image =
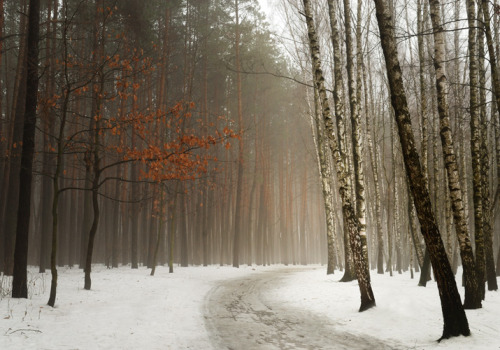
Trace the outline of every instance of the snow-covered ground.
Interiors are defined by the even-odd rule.
[[[417,287],[418,273],[413,281],[408,274],[389,276],[372,273],[372,283],[378,307],[362,313],[357,312],[359,305],[359,290],[356,282],[340,283],[341,272],[326,277],[325,266],[310,266],[302,268],[277,266],[265,267],[200,267],[176,268],[175,274],[169,274],[167,268],[159,267],[153,278],[144,267],[134,271],[127,267],[109,270],[101,266],[95,266],[92,276],[92,291],[83,290],[83,272],[77,269],[60,269],[58,295],[55,309],[46,305],[50,288],[50,273],[41,275],[34,272],[30,274],[30,299],[19,300],[4,296],[0,299],[0,349],[214,349],[205,324],[204,312],[207,293],[224,280],[258,274],[282,268],[285,276],[265,291],[266,297],[291,306],[290,310],[307,309],[332,321],[338,330],[356,334],[360,337],[370,336],[392,344],[400,344],[403,349],[500,349],[500,296],[498,292],[488,292],[481,310],[467,310],[472,335],[436,343],[442,332],[442,317],[436,284],[431,281],[426,288]],[[325,344],[324,349],[335,349],[335,344]],[[3,288],[8,285],[7,279],[0,277]]]

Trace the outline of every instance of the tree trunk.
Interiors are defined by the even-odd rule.
[[[25,114],[27,80],[27,43],[25,37],[20,40],[19,53],[14,86],[13,103],[10,120],[12,124],[8,130],[8,134],[7,141],[10,146],[9,155],[9,160],[5,168],[3,187],[6,193],[0,202],[0,211],[3,203],[3,222],[0,227],[4,232],[4,273],[7,275],[13,275],[15,242],[16,236],[16,229],[17,211],[19,196],[19,178],[22,154],[23,129]],[[26,34],[26,21],[25,16],[21,16],[20,25],[20,32]],[[14,210],[7,215],[7,204]]]
[[[178,191],[180,187],[180,182],[178,182],[175,188],[174,197],[172,202],[169,206],[169,226],[170,224],[169,233],[169,252],[168,256],[169,273],[174,273],[173,263],[174,265],[174,255],[175,231],[176,207],[178,195]]]
[[[138,249],[139,241],[139,224],[140,206],[138,202],[139,200],[139,183],[132,183],[131,185],[129,209],[131,212],[129,213],[130,217],[130,253],[131,269],[138,269],[138,265],[139,253]],[[138,181],[139,177],[138,166],[134,161],[131,165],[131,179],[134,181]],[[137,141],[136,129],[132,128],[131,145],[133,150],[136,147]],[[133,84],[136,84],[136,77],[135,65],[134,67]],[[133,111],[137,111],[137,105],[134,101]]]
[[[58,153],[58,157],[55,171],[52,182],[53,182],[53,189],[52,212],[52,233],[50,262],[51,272],[51,283],[50,294],[48,302],[48,306],[54,307],[55,303],[56,296],[58,275],[57,270],[56,261],[57,257],[58,237],[58,216],[59,190],[59,176],[61,168],[60,163],[62,155],[62,145],[58,145],[59,148]],[[61,141],[59,139],[59,144]]]
[[[366,140],[368,148],[368,153],[370,158],[371,168],[373,175],[375,198],[375,210],[376,232],[377,270],[377,274],[384,274],[384,242],[382,226],[382,218],[381,197],[380,192],[379,171],[377,159],[377,151],[376,153],[377,145],[373,141],[371,117],[367,113],[366,120]],[[363,63],[363,71],[366,72],[366,68]],[[365,86],[366,84],[366,78],[365,80]]]
[[[122,205],[118,200],[114,205],[112,213],[113,217],[112,220],[112,224],[111,253],[111,267],[116,269],[119,265],[120,244],[120,209]],[[115,198],[120,199],[120,181],[116,181],[115,185],[114,194]],[[122,170],[120,166],[116,166],[116,176],[118,179],[121,174],[124,174],[120,172]]]
[[[67,113],[71,88],[70,84],[66,81],[66,86],[64,94],[64,99],[62,109],[62,113],[57,142],[57,154],[54,172],[52,179],[52,186],[53,190],[52,199],[52,229],[51,246],[50,265],[52,278],[51,283],[50,295],[48,305],[54,307],[55,303],[58,277],[56,265],[57,261],[58,239],[58,207],[60,194],[59,187],[60,176],[62,171],[64,146],[65,144],[64,133],[67,117]],[[66,42],[64,42],[65,55],[67,58],[67,51]],[[66,31],[64,31],[63,40],[66,40]],[[69,76],[68,75],[66,70],[65,77]]]
[[[242,198],[243,176],[244,167],[243,160],[243,140],[239,139],[238,158],[238,163],[236,193],[235,216],[233,243],[233,267],[239,268],[240,239],[240,235],[242,228]],[[239,1],[235,0],[235,15],[236,19],[235,50],[236,78],[237,82],[238,120],[239,133],[241,136],[243,129],[243,119],[242,92],[240,58],[240,34]]]
[[[417,221],[415,210],[414,202],[412,196],[411,191],[407,177],[406,179],[408,198],[408,215],[410,222],[410,233],[417,259],[417,264],[416,266],[422,269],[424,264],[424,254],[418,237],[417,236],[417,230],[416,219]]]
[[[0,0],[0,38],[4,39],[3,38],[4,36],[4,25],[5,21],[4,4],[4,0]],[[3,40],[0,40],[0,67],[2,62],[3,48]],[[0,98],[0,116],[4,115],[3,114],[3,98],[4,97]],[[0,123],[0,137],[4,137],[4,127],[3,123]],[[0,78],[0,91],[3,91],[2,81]],[[0,145],[0,154],[2,154],[3,149],[3,145]],[[3,166],[1,166],[0,169],[0,173],[1,174],[3,170]],[[1,179],[1,175],[0,175],[0,179]]]
[[[303,0],[312,60],[314,67],[313,72],[315,85],[319,93],[325,127],[329,140],[329,146],[336,165],[337,175],[340,185],[340,193],[342,200],[343,211],[349,234],[351,245],[353,252],[357,277],[361,295],[361,305],[359,311],[364,311],[375,306],[375,300],[371,286],[368,270],[363,255],[362,240],[360,236],[360,223],[358,218],[354,209],[354,205],[347,179],[349,175],[344,166],[344,163],[339,150],[324,84],[324,79],[321,67],[319,42],[316,33],[309,0]]]
[[[158,211],[158,216],[157,220],[158,220],[156,236],[156,241],[154,245],[154,250],[152,258],[151,267],[151,271],[150,276],[154,276],[156,268],[158,258],[158,254],[163,235],[163,224],[164,196],[163,189],[160,183],[158,191],[160,198],[160,207]]]
[[[28,242],[30,221],[33,156],[35,145],[35,137],[36,117],[38,86],[39,79],[38,74],[39,48],[38,50],[39,30],[40,0],[30,0],[28,24],[27,55],[27,73],[26,92],[25,111],[22,152],[21,157],[21,167],[19,177],[19,185],[20,185],[17,217],[16,238],[14,257],[14,263],[12,289],[12,298],[27,298],[27,276]]]
[[[424,38],[423,34],[418,36],[419,75],[420,87],[420,100],[421,128],[421,133],[422,137],[421,142],[422,168],[423,174],[428,182],[428,124],[427,99],[427,86],[424,73],[426,69],[425,55]],[[423,17],[428,16],[427,11],[423,11],[422,6],[422,0],[417,0],[417,13],[418,33],[423,33],[425,29],[424,26],[424,21]]]
[[[89,234],[91,226],[92,218],[92,196],[91,192],[92,186],[90,160],[86,159],[85,180],[85,190],[83,194],[83,217],[82,222],[80,226],[81,233],[80,242],[80,250],[79,269],[85,269],[85,262],[87,254],[88,232]],[[86,158],[88,158],[87,154]]]
[[[426,69],[425,54],[424,39],[424,35],[418,35],[419,74],[420,88],[420,99],[421,129],[421,133],[422,137],[421,141],[422,169],[423,175],[428,187],[428,181],[429,177],[428,170],[428,137],[429,133],[428,128],[427,95],[427,85],[424,73]],[[430,275],[430,259],[427,249],[424,255],[424,257],[418,286],[423,286],[425,287]],[[418,33],[423,33],[425,29],[424,22],[424,18],[428,15],[427,11],[422,8],[422,0],[417,0],[417,17]]]
[[[84,290],[91,290],[91,268],[94,244],[100,217],[100,212],[98,198],[98,192],[100,172],[100,159],[98,150],[99,140],[99,125],[98,118],[96,118],[91,129],[93,141],[92,159],[93,177],[92,185],[91,189],[92,199],[93,221],[89,233],[86,253],[85,268]],[[97,101],[97,112],[95,115],[100,115],[100,101]],[[101,92],[102,88],[103,80],[101,80]]]
[[[352,139],[353,147],[353,165],[352,172],[354,173],[355,185],[355,201],[356,215],[359,222],[359,228],[360,252],[354,251],[354,254],[360,254],[359,258],[365,260],[360,263],[365,269],[363,278],[370,281],[368,253],[366,231],[366,216],[365,193],[365,183],[362,157],[364,149],[361,126],[361,119],[359,113],[359,100],[357,96],[357,91],[354,83],[355,79],[353,48],[351,30],[350,0],[344,0],[344,20],[346,35],[346,61],[348,77],[349,103],[350,101]],[[360,47],[358,47],[358,62],[360,59]],[[357,84],[361,84],[360,78]]]
[[[104,89],[104,83],[103,64],[99,64],[99,60],[103,58],[105,41],[104,22],[101,33],[99,34],[98,25],[100,9],[102,6],[102,0],[95,3],[94,40],[94,47],[96,54],[96,61],[94,63],[96,70],[96,75],[93,82],[92,104],[89,133],[89,138],[88,140],[90,148],[88,152],[88,162],[91,164],[89,174],[92,178],[91,189],[90,187],[91,194],[93,217],[92,224],[89,231],[85,261],[84,282],[84,290],[91,290],[91,268],[95,238],[100,218],[100,211],[98,197],[99,181],[101,173],[100,167],[101,165],[101,158],[99,153],[100,141],[100,125],[102,101]]]
[[[318,154],[320,170],[321,182],[325,211],[327,235],[327,248],[328,252],[327,269],[327,274],[334,274],[334,250],[335,246],[334,227],[334,212],[333,193],[330,184],[332,175],[330,172],[326,150],[327,150],[325,143],[328,142],[324,135],[324,131],[322,127],[322,120],[320,119],[321,109],[317,88],[314,88],[314,117],[313,122],[316,128],[317,142],[316,146]]]
[[[476,30],[477,25],[476,14],[475,1],[471,0],[467,0],[467,13],[469,29],[468,40],[469,57],[470,95],[470,116],[471,146],[473,181],[474,218],[476,257],[476,276],[478,280],[479,290],[482,299],[484,299],[485,254],[484,249],[483,214],[482,198],[481,155],[481,129],[480,124],[478,86],[479,86],[478,74],[479,70],[478,65],[478,60]]]
[[[497,254],[496,272],[496,276],[500,276],[500,246],[499,246]]]
[[[441,339],[462,335],[470,335],[468,323],[460,298],[453,274],[437,224],[431,205],[431,201],[415,144],[402,76],[402,72],[399,63],[397,47],[392,19],[383,0],[374,0],[376,7],[376,14],[381,38],[381,42],[387,68],[388,81],[391,94],[391,102],[394,109],[401,143],[407,175],[410,181],[410,185],[421,226],[421,231],[424,237],[433,267],[439,291],[444,321],[444,326]]]
[[[91,288],[91,269],[93,250],[95,239],[96,234],[99,222],[100,215],[98,199],[98,193],[97,189],[98,183],[98,177],[95,177],[93,182],[92,193],[92,205],[94,218],[90,230],[88,240],[85,268],[84,289],[89,291]]]
[[[468,309],[481,308],[481,299],[478,288],[477,279],[475,273],[475,265],[472,247],[470,240],[464,208],[462,199],[464,195],[462,189],[458,169],[458,163],[455,154],[451,127],[449,115],[448,100],[448,82],[446,74],[445,59],[445,41],[444,30],[441,18],[440,0],[429,0],[431,20],[433,28],[434,38],[434,64],[436,76],[436,83],[438,106],[438,110],[440,122],[440,132],[443,155],[448,180],[449,198],[451,202],[457,237],[458,238],[464,273],[465,296],[464,301],[464,307]]]
[[[342,74],[341,54],[339,34],[337,23],[337,17],[335,5],[333,0],[328,0],[328,4],[331,30],[332,34],[331,38],[332,42],[334,61],[334,71],[335,79],[333,97],[334,101],[335,117],[337,123],[338,135],[338,150],[342,159],[344,169],[347,168],[347,152],[345,132],[344,107],[342,97],[344,93]],[[349,235],[347,230],[346,219],[343,217],[344,254],[345,266],[344,274],[340,281],[345,282],[351,281],[356,278],[354,268],[352,265],[352,254],[351,247],[349,243]],[[351,183],[349,174],[346,174],[346,184],[348,187],[348,191],[350,191]]]
[[[41,187],[42,194],[40,196],[41,215],[40,228],[40,243],[39,272],[45,272],[46,266],[49,265],[49,244],[52,228],[51,220],[52,216],[51,212],[53,191],[52,182],[49,176],[53,171],[54,156],[51,155],[50,144],[50,136],[54,135],[55,115],[49,105],[45,104],[41,111],[41,116],[43,128],[43,162],[42,169],[43,177]],[[47,10],[49,14],[46,24],[46,43],[48,55],[45,64],[48,72],[45,76],[45,82],[46,86],[44,94],[47,101],[53,97],[55,93],[55,57],[57,57],[57,50],[56,37],[58,17],[58,0],[49,0]],[[53,16],[51,16],[52,10],[53,3]]]
[[[486,266],[486,270],[488,290],[498,290],[498,286],[495,271],[492,233],[495,205],[491,206],[489,188],[489,165],[486,133],[487,129],[486,115],[484,115],[482,122],[483,132],[481,152],[482,153],[483,177],[483,197],[485,208],[484,226],[485,244]],[[498,75],[498,70],[496,57],[494,48],[490,22],[491,22],[488,5],[488,1],[482,0],[483,20],[489,54],[492,78],[493,82],[493,89],[497,107],[497,114],[500,108],[500,83]],[[495,193],[493,199],[494,204],[499,194]],[[497,183],[497,193],[500,185]],[[497,153],[497,162],[499,156]]]
[[[393,206],[394,218],[393,223],[394,245],[396,256],[396,270],[398,271],[398,275],[402,273],[401,268],[401,238],[400,225],[399,210],[400,206],[399,199],[399,185],[397,180],[398,176],[397,162],[396,155],[398,154],[397,143],[397,131],[391,114],[390,132],[391,134],[391,142],[393,159],[392,164],[392,175],[394,187],[393,192]],[[392,277],[393,268],[392,270],[392,266],[390,272]],[[392,247],[390,247],[390,248],[392,252]],[[393,260],[390,258],[391,262]]]
[[[179,210],[181,228],[179,229],[180,239],[180,261],[181,267],[186,267],[189,265],[188,240],[188,207],[186,199],[187,195],[186,191],[186,184],[184,183],[182,184],[184,192],[181,195],[180,212]]]

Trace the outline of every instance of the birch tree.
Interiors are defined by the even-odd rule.
[[[337,175],[339,183],[339,190],[342,200],[342,208],[348,231],[353,254],[357,277],[361,295],[361,305],[359,311],[364,311],[375,306],[375,300],[371,285],[369,274],[369,270],[366,264],[369,263],[363,258],[362,245],[362,241],[360,235],[360,223],[355,211],[353,200],[347,178],[349,176],[345,168],[338,146],[325,87],[323,74],[321,66],[319,41],[316,32],[312,15],[310,0],[303,0],[304,9],[304,13],[306,20],[312,62],[314,67],[313,71],[314,77],[314,83],[319,93],[323,117],[325,125],[325,131],[328,137],[330,150],[335,162]]]
[[[420,87],[420,99],[421,129],[421,145],[422,169],[423,175],[428,186],[429,173],[428,168],[428,126],[429,128],[427,101],[427,88],[426,79],[424,74],[425,66],[425,52],[424,39],[423,35],[419,35],[418,38],[419,73]],[[430,265],[429,254],[426,249],[422,265],[422,270],[420,275],[419,286],[426,286],[427,281],[430,273]],[[422,0],[417,0],[417,29],[419,33],[423,33],[424,29],[424,18],[427,14],[422,7]]]
[[[334,203],[331,182],[331,176],[330,167],[328,163],[327,152],[328,148],[326,144],[329,141],[325,138],[322,126],[321,114],[321,110],[318,91],[314,87],[314,118],[312,122],[315,126],[315,130],[317,139],[317,146],[318,160],[320,169],[321,181],[325,211],[326,220],[328,259],[327,270],[327,274],[333,274],[335,261],[334,262],[335,236]]]
[[[368,267],[368,256],[366,232],[366,216],[365,193],[365,183],[362,156],[363,158],[363,143],[361,125],[361,120],[359,110],[359,99],[355,84],[356,75],[354,62],[351,19],[350,0],[344,0],[344,18],[346,41],[346,60],[348,80],[349,102],[350,103],[352,139],[353,147],[353,167],[351,172],[354,174],[355,184],[355,204],[356,215],[359,221],[359,230],[362,258],[366,267]],[[365,273],[369,279],[369,270]],[[360,79],[358,79],[358,89],[360,84]],[[358,46],[358,53],[361,48]],[[358,54],[358,63],[360,58]]]
[[[482,0],[481,2],[485,35],[488,49],[493,89],[494,102],[496,102],[496,108],[492,108],[492,111],[496,111],[496,118],[492,112],[491,120],[496,120],[495,127],[497,133],[499,129],[499,122],[498,115],[500,108],[500,80],[498,72],[497,59],[495,51],[491,27],[491,18],[487,0]],[[498,199],[500,195],[500,183],[497,183],[497,188],[496,193],[493,193],[493,202],[485,216],[485,225],[488,229],[487,235],[488,243],[487,241],[486,267],[488,290],[497,290],[498,286],[496,276],[499,272],[497,267],[497,271],[495,275],[495,269],[493,257],[492,227],[494,216],[495,218],[495,204],[498,204]],[[497,155],[497,173],[500,168],[500,160],[499,162],[500,151],[498,147],[498,135],[497,138],[497,147],[496,151]],[[485,166],[487,163],[487,150],[483,144],[483,152],[485,160]],[[484,198],[489,201],[489,193],[484,193]],[[483,142],[486,142],[486,137],[483,137]],[[484,186],[488,186],[486,180]],[[497,258],[497,266],[500,265]],[[482,173],[487,178],[487,174]],[[485,127],[486,123],[482,125]],[[500,172],[497,176],[499,178]]]
[[[339,32],[337,21],[337,8],[333,0],[328,0],[329,15],[331,32],[331,38],[333,50],[334,72],[334,89],[333,93],[335,120],[337,125],[338,137],[338,149],[342,159],[344,169],[348,169],[348,163],[346,154],[347,150],[346,139],[346,132],[343,97],[344,92],[340,43]],[[355,279],[355,269],[352,265],[352,250],[349,241],[349,234],[345,227],[343,231],[344,239],[344,250],[345,270],[341,281],[346,282]],[[346,173],[346,185],[351,192],[351,176]],[[346,221],[344,216],[344,225]]]
[[[483,216],[482,196],[481,157],[481,135],[479,107],[479,94],[478,90],[479,84],[479,70],[478,61],[477,36],[477,26],[475,1],[471,0],[467,0],[468,35],[469,65],[469,82],[470,116],[471,144],[473,183],[474,221],[474,227],[476,254],[476,276],[478,280],[479,290],[481,294],[481,298],[484,299],[485,254],[484,247]]]
[[[464,308],[473,309],[481,307],[481,299],[478,290],[478,285],[475,272],[475,263],[462,199],[464,195],[463,193],[458,170],[458,164],[454,149],[454,144],[450,122],[448,103],[448,93],[449,87],[446,73],[445,58],[445,37],[443,23],[441,17],[441,5],[439,0],[429,0],[430,10],[430,15],[433,29],[434,45],[434,64],[436,76],[436,84],[438,109],[440,124],[440,132],[442,148],[445,166],[447,174],[449,193],[457,235],[464,272],[464,283],[465,289]]]
[[[421,227],[421,231],[427,246],[438,286],[444,322],[443,332],[440,340],[460,335],[469,336],[470,332],[466,316],[454,277],[437,224],[436,218],[431,205],[430,196],[427,188],[418,153],[416,149],[406,94],[404,88],[393,23],[391,15],[384,0],[375,0],[376,14],[386,66],[392,106],[394,111],[402,148],[405,167]]]

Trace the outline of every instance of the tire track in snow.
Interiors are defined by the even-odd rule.
[[[278,286],[285,275],[305,270],[299,269],[284,268],[255,274],[241,278],[224,281],[210,290],[205,299],[204,313],[205,323],[214,349],[244,350],[259,349],[286,349],[387,349],[398,348],[395,344],[391,346],[371,337],[362,337],[346,332],[336,331],[334,320],[324,316],[316,314],[308,310],[289,306],[266,297],[266,291]]]

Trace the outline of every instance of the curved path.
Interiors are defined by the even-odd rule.
[[[336,331],[334,320],[321,315],[315,314],[305,309],[291,307],[282,302],[266,298],[266,291],[280,284],[285,275],[291,273],[297,273],[305,270],[298,268],[282,268],[241,278],[228,280],[213,288],[207,295],[205,301],[205,323],[214,349],[246,350],[259,349],[391,349],[391,347],[372,337],[362,337],[345,332]]]

